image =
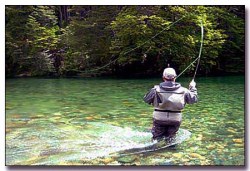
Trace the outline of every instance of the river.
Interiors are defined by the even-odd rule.
[[[199,102],[193,105],[187,105],[183,112],[183,119],[181,128],[192,132],[191,138],[172,148],[161,149],[157,151],[125,156],[112,156],[111,153],[136,146],[141,143],[150,141],[151,135],[150,130],[152,123],[152,107],[144,103],[142,98],[147,91],[156,84],[160,83],[162,79],[114,79],[108,78],[68,79],[64,78],[58,79],[27,78],[13,79],[6,79],[6,165],[140,165],[144,166],[155,165],[217,165],[245,165],[245,143],[244,82],[244,76],[229,76],[225,77],[201,77],[196,79],[199,98]],[[187,88],[190,78],[181,78],[177,81]]]

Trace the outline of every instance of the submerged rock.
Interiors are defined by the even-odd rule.
[[[174,153],[172,156],[176,158],[181,158],[183,155],[184,154],[178,153]]]
[[[123,163],[130,163],[135,161],[136,159],[136,157],[134,156],[121,156],[123,157],[119,157],[117,160],[118,162]]]
[[[197,159],[204,160],[205,158],[206,157],[199,155],[201,154],[196,153],[192,153],[191,152],[190,157],[195,158],[199,158]]]
[[[174,164],[171,160],[168,160],[161,162],[157,165],[163,165],[167,166],[174,165]]]
[[[109,164],[114,161],[114,159],[112,158],[106,158],[101,161],[106,165],[110,165]]]
[[[217,148],[216,147],[216,145],[214,144],[210,144],[205,147],[210,150]]]
[[[243,143],[243,139],[233,139],[233,142],[238,143]]]

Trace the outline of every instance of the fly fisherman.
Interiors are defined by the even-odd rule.
[[[193,79],[190,83],[189,89],[183,87],[178,83],[175,82],[176,74],[175,70],[172,68],[166,68],[163,73],[163,78],[164,82],[163,82],[158,85],[154,86],[144,97],[145,102],[154,106],[153,119],[153,126],[152,128],[153,140],[160,140],[163,138],[169,138],[174,137],[180,126],[182,120],[182,116],[181,112],[184,108],[186,103],[191,104],[196,103],[198,100],[196,85]]]

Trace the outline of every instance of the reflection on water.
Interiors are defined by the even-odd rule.
[[[244,77],[226,77],[224,78],[197,78],[197,85],[200,102],[192,106],[187,106],[183,112],[183,121],[181,127],[192,132],[191,138],[172,149],[165,149],[154,152],[131,155],[124,157],[112,156],[108,154],[133,147],[140,147],[150,142],[151,136],[149,130],[151,126],[153,108],[145,104],[142,100],[143,95],[155,84],[160,83],[160,79],[121,80],[109,79],[6,79],[6,165],[13,165],[128,165],[244,165]],[[178,80],[184,85],[188,85],[189,79],[182,79]]]

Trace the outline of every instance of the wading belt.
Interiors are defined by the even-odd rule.
[[[181,111],[176,111],[164,110],[154,109],[154,111],[164,112],[175,113],[181,113]]]

